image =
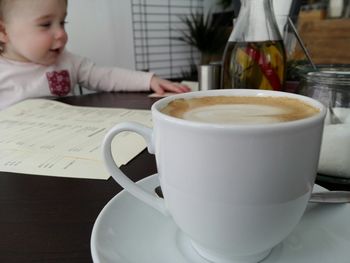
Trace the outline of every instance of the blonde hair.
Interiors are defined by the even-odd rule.
[[[0,22],[3,21],[3,14],[4,4],[5,6],[4,2],[7,0],[0,0]],[[3,53],[4,49],[4,42],[3,44],[0,40],[0,56]],[[1,28],[2,26],[0,25],[0,30],[4,30]]]
[[[0,20],[3,20],[4,18],[5,9],[8,8],[9,5],[15,2],[15,0],[0,0]],[[66,4],[68,4],[68,0],[65,0]]]
[[[15,0],[0,0],[0,23],[1,21],[3,22],[5,18],[4,18],[6,13],[7,13],[9,6],[15,2]],[[0,56],[4,51],[4,42],[3,44],[0,40]],[[68,6],[68,0],[65,0],[65,1]],[[1,31],[1,27],[0,29]]]
[[[5,15],[5,14],[9,5],[15,1],[16,0],[0,0],[0,22],[3,22],[5,18],[4,19]],[[4,43],[0,41],[0,56],[4,51]],[[2,28],[0,28],[0,30],[5,30]]]
[[[9,4],[14,2],[14,0],[0,0],[0,20],[3,20],[4,19],[5,9],[8,8]]]

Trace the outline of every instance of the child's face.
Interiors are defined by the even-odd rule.
[[[7,58],[23,62],[31,62],[46,65],[50,65],[56,62],[58,57],[63,50],[67,42],[67,34],[64,28],[67,6],[65,0],[16,0],[8,6],[8,11],[4,16],[4,24],[5,32],[2,41],[5,42],[5,50],[2,55]]]

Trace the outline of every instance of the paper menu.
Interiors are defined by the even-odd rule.
[[[79,178],[108,179],[109,175],[104,166],[100,145],[106,132],[117,123],[125,121],[134,121],[152,127],[151,114],[149,110],[137,110],[72,106],[52,100],[35,99],[21,102],[0,112],[0,170],[8,172]],[[114,138],[112,147],[114,157],[118,166],[126,164],[146,147],[145,142],[142,137],[134,133],[124,132]]]

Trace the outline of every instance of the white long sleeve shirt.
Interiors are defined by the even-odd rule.
[[[24,99],[41,97],[75,95],[74,90],[75,85],[78,84],[86,88],[97,91],[144,91],[149,90],[151,78],[153,74],[149,73],[127,70],[119,68],[107,68],[97,67],[94,63],[87,59],[73,54],[65,50],[61,55],[56,64],[48,66],[9,60],[0,56],[0,110]]]

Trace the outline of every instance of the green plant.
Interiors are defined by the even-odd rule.
[[[233,1],[231,0],[218,0],[217,3],[219,5],[220,5],[225,9],[226,9],[232,5]]]
[[[198,75],[197,66],[193,60],[190,60],[192,61],[188,64],[190,65],[188,70],[186,70],[182,69],[180,75],[180,79],[184,80],[193,81],[197,81],[198,79]]]
[[[310,63],[306,60],[289,60],[288,62],[287,60],[286,71],[286,80],[295,81],[300,81],[303,72],[301,72],[301,66],[309,64]]]
[[[186,16],[179,17],[183,23],[184,23],[188,30],[181,30],[180,32],[182,36],[177,38],[177,39],[197,48],[202,54],[202,62],[209,62],[207,61],[203,61],[203,57],[208,56],[222,54],[222,52],[228,39],[227,28],[220,25],[220,21],[212,22],[211,19],[211,15],[209,12],[206,16],[201,13],[197,13]]]

